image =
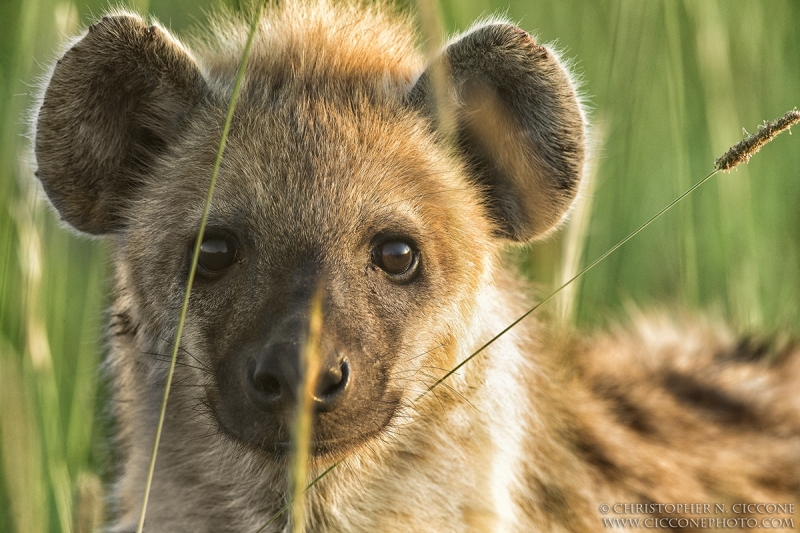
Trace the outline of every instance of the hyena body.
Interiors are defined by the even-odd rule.
[[[307,527],[312,531],[594,531],[602,528],[600,503],[680,503],[795,502],[800,492],[800,360],[790,347],[780,350],[741,342],[722,328],[688,322],[682,328],[660,318],[641,319],[633,330],[585,340],[566,340],[530,318],[498,339],[440,385],[426,392],[434,382],[527,310],[524,287],[499,266],[502,252],[510,243],[532,240],[557,224],[576,194],[584,159],[584,121],[573,84],[555,56],[523,31],[502,22],[485,23],[450,42],[435,62],[450,84],[439,96],[404,17],[374,6],[281,3],[261,20],[232,124],[193,289],[147,514],[147,531],[256,531],[287,502],[287,450],[311,302],[320,293],[323,319],[310,479],[338,461],[338,465],[307,493]],[[121,465],[114,491],[114,532],[135,530],[189,263],[239,59],[246,39],[246,23],[225,19],[190,49],[133,14],[117,13],[90,27],[56,64],[36,120],[37,175],[61,217],[79,230],[108,237],[115,269],[107,366],[114,394]],[[288,522],[283,516],[265,530],[282,531]]]

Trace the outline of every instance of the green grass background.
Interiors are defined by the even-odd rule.
[[[712,169],[713,161],[748,130],[800,104],[800,3],[793,0],[527,1],[502,2],[477,0],[445,2],[441,7],[447,32],[466,28],[476,18],[500,12],[549,43],[556,41],[583,81],[583,90],[594,126],[596,165],[585,230],[575,227],[514,256],[545,294],[563,275],[565,250],[590,262]],[[101,12],[107,3],[93,0],[0,0],[0,260],[0,531],[38,532],[88,528],[110,466],[105,395],[98,368],[102,358],[103,313],[109,270],[103,244],[65,231],[39,198],[28,162],[25,112],[31,108],[38,77],[54,58],[59,42]],[[631,308],[701,309],[725,318],[745,332],[797,331],[800,288],[800,138],[783,135],[730,175],[720,175],[579,281],[572,295],[572,320],[588,329],[623,320]],[[204,21],[210,0],[140,0],[132,6],[151,13],[179,33]]]

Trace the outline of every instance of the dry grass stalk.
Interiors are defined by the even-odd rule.
[[[303,533],[305,529],[305,499],[304,494],[307,488],[308,472],[308,461],[313,431],[314,397],[317,378],[320,368],[320,359],[319,354],[322,329],[322,293],[319,290],[313,300],[309,314],[309,323],[307,340],[303,349],[302,360],[303,381],[298,396],[298,403],[295,418],[293,445],[290,472],[290,481],[292,494],[291,505],[291,516],[292,532],[297,533]]]

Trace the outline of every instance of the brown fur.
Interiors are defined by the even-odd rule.
[[[499,266],[507,244],[527,241],[553,229],[575,198],[584,161],[584,120],[573,85],[555,54],[520,29],[502,22],[485,23],[449,43],[438,59],[449,74],[456,127],[453,140],[439,131],[431,81],[405,16],[384,7],[283,2],[260,22],[212,204],[207,237],[237,248],[235,260],[219,273],[201,272],[194,286],[148,510],[147,531],[255,531],[287,502],[286,449],[291,418],[262,394],[272,382],[255,380],[253,367],[270,362],[293,387],[308,326],[308,308],[318,286],[323,296],[322,366],[351,374],[341,403],[331,401],[317,412],[309,480],[336,461],[340,464],[308,493],[307,526],[310,531],[596,531],[602,529],[600,503],[698,503],[795,502],[800,494],[800,359],[793,344],[782,348],[738,340],[721,326],[641,317],[634,328],[584,340],[564,338],[531,318],[501,338],[441,385],[420,398],[427,387],[526,310],[523,287]],[[239,57],[246,37],[246,22],[221,16],[207,37],[185,47],[160,26],[117,12],[87,29],[53,69],[36,121],[37,176],[64,221],[85,232],[107,236],[116,269],[107,366],[114,392],[122,470],[115,486],[113,532],[134,530],[188,266]],[[408,243],[416,261],[405,274],[390,275],[379,257],[386,242]],[[284,516],[269,531],[286,530]]]

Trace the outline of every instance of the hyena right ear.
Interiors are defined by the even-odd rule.
[[[560,221],[573,201],[578,189],[584,162],[584,120],[574,88],[567,73],[550,50],[539,44],[525,31],[507,23],[490,23],[475,28],[450,43],[437,58],[438,63],[423,73],[412,89],[409,97],[411,105],[421,109],[437,122],[437,92],[434,87],[435,67],[441,65],[448,87],[438,93],[448,100],[458,147],[483,192],[486,203],[495,221],[498,235],[519,242],[527,241],[543,234]]]
[[[99,235],[123,227],[122,209],[143,179],[143,174],[179,130],[184,118],[207,92],[206,84],[199,70],[184,48],[160,26],[148,26],[136,15],[124,14],[106,17],[90,27],[82,38],[73,45],[57,63],[45,91],[36,121],[35,152],[38,168],[36,173],[51,201],[64,220],[80,230]]]

